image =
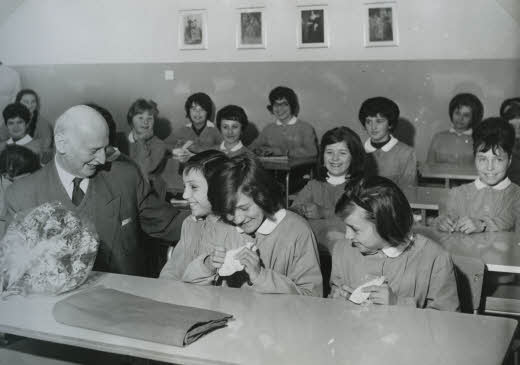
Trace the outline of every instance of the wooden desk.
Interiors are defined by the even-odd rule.
[[[445,188],[450,188],[450,180],[463,180],[472,181],[476,179],[478,175],[476,170],[473,165],[463,165],[441,164],[429,164],[425,162],[418,163],[418,170],[421,177],[428,178],[443,179],[445,184]]]
[[[448,196],[449,189],[442,188],[426,187],[408,187],[402,190],[406,197],[409,202],[412,209],[416,209],[421,211],[422,222],[425,223],[426,221],[426,211],[429,210],[439,211],[440,204],[444,204]]]
[[[289,158],[282,156],[278,157],[258,157],[263,166],[265,170],[281,171],[285,171],[285,207],[287,208],[289,205],[289,182],[291,170],[297,167],[308,166],[313,168],[317,161],[316,157]],[[311,171],[312,174],[312,168]]]
[[[225,328],[213,332],[184,348],[179,348],[63,325],[56,322],[51,314],[54,303],[65,297],[14,296],[0,302],[0,331],[55,342],[110,352],[175,363],[188,364],[386,364],[392,365],[439,364],[477,365],[500,364],[506,353],[517,325],[516,321],[511,319],[396,307],[372,306],[356,306],[343,301],[288,295],[276,295],[258,294],[244,290],[218,287],[204,287],[163,280],[108,274],[98,274],[95,283],[130,293],[162,301],[217,310],[233,314],[235,319]]]

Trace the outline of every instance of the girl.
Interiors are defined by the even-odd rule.
[[[217,127],[223,137],[223,141],[220,146],[220,150],[227,154],[230,157],[232,157],[246,153],[252,153],[242,144],[241,137],[248,124],[248,119],[246,113],[241,107],[234,105],[228,105],[218,111],[216,119]]]
[[[40,117],[40,99],[37,93],[31,89],[23,89],[16,95],[16,102],[25,105],[29,110],[31,116],[27,131],[28,135],[39,141],[42,153],[42,163],[46,163],[51,160],[54,154],[54,141],[53,126],[46,120]]]
[[[269,104],[267,108],[272,115],[276,118],[275,122],[267,125],[250,147],[255,153],[261,156],[267,156],[312,157],[317,156],[316,135],[314,129],[310,124],[302,121],[297,118],[299,110],[298,98],[293,90],[287,87],[279,86],[269,92]]]
[[[185,186],[183,197],[189,204],[191,215],[184,220],[181,230],[181,237],[174,250],[172,256],[162,269],[159,278],[164,278],[176,280],[183,280],[187,266],[200,255],[207,254],[213,250],[212,242],[223,242],[228,231],[234,232],[234,228],[224,223],[220,222],[218,218],[212,214],[212,208],[207,196],[208,188],[208,181],[222,166],[228,160],[224,152],[209,150],[191,157],[186,163],[183,172],[183,179]]]
[[[421,235],[412,233],[413,216],[410,206],[401,190],[391,180],[378,176],[372,176],[362,180],[358,186],[349,193],[344,194],[336,206],[336,212],[346,225],[346,242],[336,245],[332,258],[331,289],[330,297],[340,299],[348,299],[355,288],[377,277],[384,277],[382,285],[371,285],[361,289],[371,303],[386,305],[410,305],[421,308],[455,311],[459,309],[459,303],[453,264],[449,254],[441,249],[438,244]]]
[[[127,114],[127,121],[131,128],[132,128],[125,142],[120,144],[119,149],[126,154],[137,163],[146,179],[157,193],[161,200],[165,200],[166,190],[166,183],[161,175],[165,167],[169,153],[168,145],[156,136],[154,134],[154,124],[158,114],[157,104],[153,100],[137,99],[130,107]]]
[[[226,162],[219,172],[210,179],[208,194],[214,213],[236,226],[237,235],[229,235],[223,242],[225,246],[215,247],[210,254],[199,257],[191,267],[190,278],[185,277],[189,282],[209,283],[218,278],[217,273],[224,263],[227,249],[243,248],[233,256],[245,269],[234,274],[221,278],[226,285],[249,288],[258,292],[296,294],[322,296],[322,280],[315,238],[307,223],[299,216],[282,208],[282,195],[279,186],[254,158],[246,156],[237,156]]]
[[[474,162],[479,176],[474,182],[451,189],[446,204],[437,220],[438,230],[452,232],[457,231],[467,234],[486,231],[509,231],[520,228],[518,222],[520,215],[520,187],[510,181],[506,174],[510,163],[515,140],[515,134],[513,126],[501,118],[489,118],[478,124],[473,133],[473,140]]]
[[[398,122],[400,112],[396,103],[389,99],[382,97],[376,97],[365,100],[362,104],[359,113],[359,120],[368,133],[369,137],[364,146],[365,150],[368,154],[367,169],[370,174],[384,176],[392,180],[399,186],[403,188],[416,184],[417,170],[417,162],[415,152],[411,147],[397,140],[391,133],[395,128]]]
[[[427,162],[434,163],[472,164],[474,160],[472,147],[473,145],[472,135],[473,129],[482,119],[483,111],[483,106],[481,102],[475,95],[468,93],[464,93],[454,96],[449,104],[449,113],[451,121],[453,125],[449,130],[440,132],[433,137],[428,153]]]
[[[15,103],[13,104],[9,104],[3,111],[3,116],[10,138],[6,141],[0,143],[0,151],[4,149],[8,145],[17,144],[25,147],[29,149],[40,157],[41,155],[41,146],[39,141],[31,137],[28,133],[28,129],[30,122],[31,115],[28,109],[23,105],[19,103]]]
[[[174,154],[181,155],[187,155],[211,149],[217,149],[222,141],[222,137],[211,121],[213,109],[213,103],[210,97],[204,93],[200,92],[189,96],[185,103],[186,116],[190,122],[173,133],[172,138],[167,142],[175,147]]]

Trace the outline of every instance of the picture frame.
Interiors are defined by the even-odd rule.
[[[236,47],[239,49],[266,49],[266,40],[267,32],[265,24],[265,7],[248,7],[246,8],[237,8],[236,21]]]
[[[399,46],[399,36],[397,16],[397,5],[395,1],[382,1],[380,2],[373,2],[365,3],[364,22],[364,43],[365,47],[378,47]]]
[[[207,49],[208,36],[207,25],[207,9],[190,9],[188,10],[179,10],[179,17],[178,41],[180,50],[200,50]]]
[[[329,29],[328,22],[327,5],[302,5],[297,7],[298,11],[297,16],[297,48],[325,48],[329,47]]]

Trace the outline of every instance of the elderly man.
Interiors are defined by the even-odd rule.
[[[172,240],[178,235],[178,230],[182,223],[177,210],[166,203],[157,199],[135,165],[129,162],[113,161],[106,169],[105,160],[105,149],[108,144],[108,130],[106,122],[100,114],[93,108],[80,104],[69,109],[57,119],[55,129],[55,140],[56,152],[54,160],[36,173],[20,180],[10,186],[6,193],[6,219],[8,224],[15,213],[52,201],[60,201],[67,207],[93,223],[99,236],[100,244],[94,268],[95,270],[134,275],[143,275],[145,263],[144,247],[140,247],[138,240],[140,236],[141,230],[154,237]]]

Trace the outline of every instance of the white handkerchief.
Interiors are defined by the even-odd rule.
[[[250,249],[254,246],[254,242],[248,242],[243,246],[235,249],[229,250],[226,253],[225,259],[223,264],[218,271],[219,276],[229,276],[233,274],[238,271],[244,270],[244,265],[241,264],[239,260],[235,259],[235,255],[239,252],[246,247]]]
[[[383,284],[385,280],[385,276],[381,276],[367,282],[361,285],[354,290],[349,298],[349,300],[357,304],[361,304],[367,300],[370,294],[370,293],[361,292],[364,287],[371,286],[376,285],[374,286],[379,286]]]

